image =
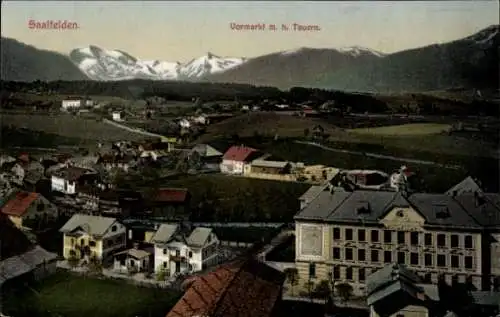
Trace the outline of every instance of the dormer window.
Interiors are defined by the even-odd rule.
[[[447,206],[445,205],[433,205],[432,207],[434,212],[436,216],[436,218],[441,219],[449,218],[451,215],[449,210]]]
[[[365,202],[359,202],[357,208],[356,207],[357,214],[370,214],[370,206],[368,202],[364,201]]]
[[[117,230],[117,226],[115,225],[113,225],[111,229],[112,232],[116,232]]]

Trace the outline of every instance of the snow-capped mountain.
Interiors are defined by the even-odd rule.
[[[186,79],[193,79],[212,74],[222,72],[239,65],[247,61],[243,58],[229,58],[217,56],[211,53],[191,61],[185,64],[178,62],[170,62],[155,60],[150,61],[140,60],[120,50],[105,50],[93,45],[87,47],[75,49],[70,52],[69,56],[72,62],[84,73],[90,78],[94,80],[116,80],[139,79],[165,80]]]
[[[381,52],[364,47],[358,46],[353,46],[349,47],[345,47],[339,48],[337,50],[344,53],[347,53],[353,56],[359,56],[365,54],[369,54],[374,55],[378,57],[383,57],[387,54],[385,54]]]

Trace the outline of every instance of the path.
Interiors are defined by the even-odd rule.
[[[374,153],[355,151],[335,148],[329,147],[315,142],[305,141],[300,141],[296,140],[295,143],[313,146],[332,152],[343,153],[358,155],[375,158],[382,159],[397,161],[407,163],[412,163],[426,165],[432,165],[452,169],[459,169],[463,167],[456,165],[451,165],[443,164],[431,161],[398,157],[387,155],[383,155]]]
[[[103,119],[103,122],[125,130],[131,132],[140,134],[145,136],[152,137],[163,138],[163,136],[158,134],[153,133],[137,128],[133,128],[116,122],[111,120],[105,119]]]

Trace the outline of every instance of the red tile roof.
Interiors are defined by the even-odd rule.
[[[154,199],[157,202],[185,202],[187,198],[188,194],[188,190],[186,189],[170,188],[161,188],[163,189],[159,189]]]
[[[23,153],[19,155],[19,160],[25,162],[29,162],[30,158],[29,160],[29,155],[27,153]]]
[[[1,209],[2,213],[13,216],[23,216],[34,201],[39,197],[39,193],[27,192],[18,192],[15,196],[6,203]]]
[[[239,260],[235,262],[223,265],[207,274],[196,278],[184,295],[167,315],[166,317],[189,317],[196,316],[229,317],[237,316],[242,317],[252,317],[256,316],[263,317],[271,316],[278,301],[281,297],[281,290],[285,278],[283,273],[253,259],[243,261]]]
[[[224,160],[228,160],[239,161],[243,162],[252,154],[256,152],[257,152],[257,150],[249,147],[241,146],[233,146],[227,150],[223,157]]]

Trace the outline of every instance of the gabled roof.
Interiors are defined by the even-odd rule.
[[[500,226],[500,194],[490,193],[463,193],[455,197],[454,200],[460,204],[468,213],[472,217],[483,226],[488,227],[493,227]]]
[[[1,212],[7,215],[20,217],[24,215],[28,210],[31,205],[35,202],[40,195],[38,193],[21,191],[21,192],[16,193],[14,197],[13,197],[1,208]]]
[[[154,197],[154,201],[157,202],[178,202],[180,203],[185,202],[188,197],[188,190],[184,188],[160,188]]]
[[[238,161],[242,162],[247,161],[251,154],[252,154],[258,151],[257,150],[249,147],[243,146],[231,146],[225,153],[223,157],[224,160],[229,160]]]
[[[222,265],[210,273],[195,278],[194,281],[184,295],[167,315],[167,317],[188,317],[199,316],[222,317],[252,317],[256,316],[263,317],[271,316],[275,305],[281,296],[281,291],[285,278],[283,273],[253,259],[245,259]]]
[[[476,180],[474,180],[470,175],[463,180],[459,183],[455,185],[446,192],[447,195],[460,195],[464,193],[482,192],[481,186],[480,186]]]
[[[200,247],[204,246],[208,238],[212,232],[213,230],[210,228],[200,227],[198,227],[194,229],[186,240],[189,246]]]
[[[370,294],[379,289],[399,279],[404,279],[408,281],[416,284],[421,282],[420,277],[410,270],[404,265],[400,264],[389,264],[378,270],[373,273],[367,277],[367,293]]]
[[[325,191],[325,186],[312,185],[304,194],[302,194],[299,198],[299,200],[309,202],[315,199],[321,192]]]
[[[157,231],[156,232],[151,239],[151,242],[156,243],[160,243],[164,244],[169,242],[172,238],[178,231],[179,230],[179,226],[178,225],[166,224],[161,224]]]
[[[109,228],[117,221],[115,218],[106,217],[80,214],[73,215],[59,231],[63,233],[70,233],[76,229],[80,229],[86,232],[90,235],[104,235]]]
[[[199,153],[201,156],[206,157],[214,157],[221,156],[224,154],[222,153],[213,147],[207,144],[196,144],[192,149],[192,151]]]

